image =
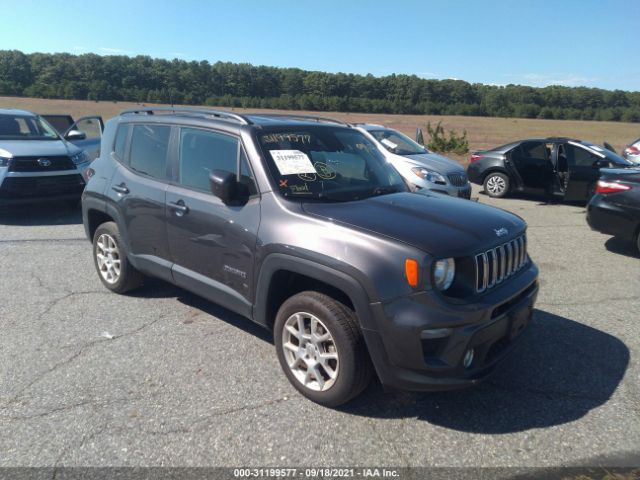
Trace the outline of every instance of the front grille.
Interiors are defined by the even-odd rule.
[[[12,172],[33,172],[52,171],[73,170],[75,166],[72,160],[67,156],[34,156],[30,157],[16,157],[10,160],[9,171]]]
[[[77,174],[75,175],[70,175],[19,177],[9,177],[5,178],[0,187],[0,198],[28,198],[48,196],[81,194],[84,188],[85,183],[81,175]]]
[[[475,256],[475,263],[476,273],[475,288],[478,293],[482,292],[499,284],[518,271],[524,266],[527,260],[527,251],[526,237],[523,235],[519,237],[495,248],[483,252]]]
[[[463,187],[467,185],[468,181],[466,173],[456,173],[452,174],[448,174],[448,178],[450,183],[454,186],[459,187]]]

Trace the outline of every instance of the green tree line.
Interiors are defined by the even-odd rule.
[[[557,119],[575,119],[640,122],[640,92],[612,91],[594,88],[554,86],[539,88],[517,85],[498,86],[470,83],[459,80],[440,80],[424,79],[414,75],[390,75],[380,77],[342,73],[332,73],[224,62],[169,60],[140,56],[102,56],[94,54],[73,55],[66,53],[47,54],[0,50],[0,95],[64,99],[148,102],[254,108],[382,113],[488,116]]]

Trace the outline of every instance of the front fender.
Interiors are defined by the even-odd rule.
[[[272,253],[265,258],[262,264],[256,285],[256,299],[253,309],[253,320],[263,325],[268,325],[268,297],[269,287],[276,271],[284,270],[303,275],[328,284],[343,291],[353,304],[362,329],[372,328],[372,319],[369,306],[369,299],[363,286],[355,279],[347,274],[329,266],[313,261],[290,255],[278,253]]]

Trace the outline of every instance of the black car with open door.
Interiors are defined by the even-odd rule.
[[[544,194],[559,200],[576,201],[588,201],[600,176],[600,168],[633,168],[633,164],[606,148],[589,142],[564,138],[546,138],[544,139],[529,139],[518,141],[489,150],[474,152],[471,157],[467,172],[470,182],[483,186],[485,191],[489,196],[499,198],[516,191]]]

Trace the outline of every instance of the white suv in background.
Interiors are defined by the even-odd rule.
[[[61,200],[78,203],[87,179],[86,172],[91,160],[86,152],[61,137],[57,131],[40,116],[28,111],[12,109],[0,109],[0,206],[56,200]],[[82,137],[82,132],[74,132],[74,136],[66,137],[70,140]]]
[[[424,147],[398,131],[380,125],[370,124],[354,124],[353,126],[375,143],[386,158],[412,187],[417,190],[424,189],[457,197],[469,199],[471,195],[471,187],[464,168],[457,162],[438,154],[432,153]]]

